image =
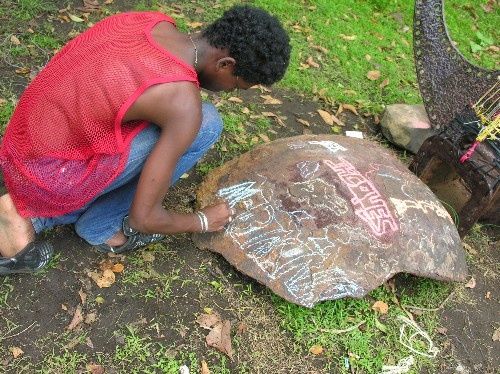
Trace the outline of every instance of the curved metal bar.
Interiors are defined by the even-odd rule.
[[[440,128],[451,122],[453,118],[467,106],[475,103],[500,77],[500,71],[492,71],[470,64],[451,42],[445,21],[443,0],[416,0],[414,14],[414,53],[418,83],[425,107],[433,128]]]

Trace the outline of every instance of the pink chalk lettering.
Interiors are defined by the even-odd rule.
[[[393,233],[399,229],[396,221],[388,208],[387,203],[383,200],[381,195],[374,184],[364,176],[350,163],[341,157],[338,158],[342,161],[336,164],[330,160],[324,160],[325,165],[332,169],[339,177],[342,182],[346,185],[352,195],[351,202],[353,206],[355,214],[365,222],[376,236],[380,236]]]

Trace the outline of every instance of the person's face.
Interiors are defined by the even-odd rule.
[[[217,92],[220,91],[231,91],[235,89],[247,89],[253,86],[254,84],[247,82],[234,74],[235,60],[230,57],[225,57],[218,60],[210,67],[198,75],[201,87],[208,90]]]

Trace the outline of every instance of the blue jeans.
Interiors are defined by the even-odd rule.
[[[73,224],[78,235],[93,245],[103,244],[121,230],[123,218],[128,214],[136,189],[139,177],[146,160],[160,136],[160,128],[155,125],[150,125],[139,133],[133,140],[125,169],[102,193],[84,207],[73,212],[58,217],[42,218],[32,218],[32,223],[37,234],[45,230],[58,225]],[[201,127],[194,141],[177,163],[171,183],[172,185],[185,173],[194,166],[197,162],[218,139],[222,131],[222,121],[216,108],[212,104],[202,103],[202,120]]]

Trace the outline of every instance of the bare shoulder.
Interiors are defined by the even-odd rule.
[[[187,120],[196,121],[201,119],[201,99],[199,91],[194,83],[185,81],[181,81],[154,85],[147,89],[135,102],[129,109],[124,117],[124,121],[143,120],[155,123],[160,126],[180,118]]]

